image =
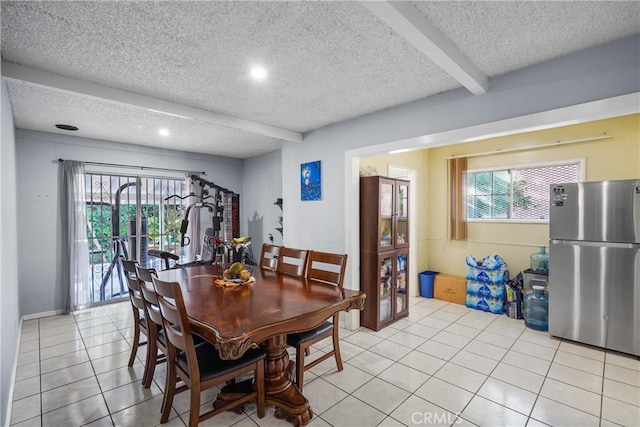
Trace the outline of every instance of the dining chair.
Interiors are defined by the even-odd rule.
[[[277,270],[279,273],[302,277],[305,275],[307,261],[308,251],[304,250],[296,249],[283,246],[281,247],[277,265]]]
[[[305,371],[317,365],[330,357],[335,357],[338,371],[343,371],[343,366],[339,344],[339,313],[333,314],[333,323],[327,320],[314,329],[287,335],[287,344],[296,349],[296,385],[302,393],[304,382],[303,377]],[[310,251],[306,275],[307,279],[318,281],[334,285],[342,289],[345,275],[347,260],[347,254],[336,254],[314,251]],[[304,363],[304,357],[310,355],[310,346],[328,337],[332,337],[334,348],[306,365]]]
[[[265,243],[262,246],[259,267],[264,269],[276,271],[278,266],[278,260],[281,248],[280,246],[273,245]]]
[[[128,363],[129,368],[133,366],[139,346],[148,344],[150,340],[150,333],[148,329],[148,322],[145,305],[141,291],[140,284],[136,271],[136,261],[127,260],[122,256],[119,257],[126,277],[129,297],[133,311],[134,331],[131,353]],[[142,333],[146,336],[147,341],[140,342],[140,334]]]
[[[152,277],[157,276],[156,270],[149,268],[143,268],[136,264],[136,273],[141,282],[140,286],[146,310],[148,322],[149,340],[142,383],[144,388],[149,388],[153,379],[157,364],[166,361],[167,348],[166,345],[166,338],[162,329],[162,318],[159,309],[157,295],[153,286]],[[160,356],[158,350],[162,351]]]
[[[264,366],[265,353],[259,349],[252,349],[245,352],[241,358],[234,360],[222,360],[218,351],[212,343],[205,341],[195,346],[182,293],[179,283],[162,281],[156,277],[151,277],[157,296],[167,341],[168,359],[165,392],[166,399],[163,401],[161,423],[167,423],[175,394],[190,389],[190,409],[189,426],[194,427],[204,420],[251,400],[256,400],[258,417],[263,418],[265,413]],[[254,390],[240,395],[234,400],[200,415],[200,395],[202,391],[236,378],[252,371],[254,375]],[[178,378],[184,384],[176,389]]]

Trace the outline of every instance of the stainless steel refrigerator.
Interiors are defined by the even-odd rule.
[[[633,180],[573,183],[551,186],[549,273],[549,330],[551,335],[640,356],[640,179]]]

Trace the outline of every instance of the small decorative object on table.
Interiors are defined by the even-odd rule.
[[[213,265],[217,266],[222,267],[224,260],[225,242],[221,238],[216,236],[213,243],[215,249],[214,256]]]
[[[240,262],[234,262],[228,269],[224,270],[222,278],[217,278],[214,283],[219,286],[233,287],[234,286],[249,284],[254,283],[256,278],[252,277],[250,267],[246,266]]]

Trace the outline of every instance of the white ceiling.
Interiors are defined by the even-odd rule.
[[[242,158],[247,158],[279,149],[283,140],[299,141],[310,130],[463,86],[477,94],[491,88],[491,78],[514,70],[600,44],[640,33],[640,1],[494,2],[473,1],[364,3],[343,1],[283,2],[208,1],[136,2],[110,1],[15,2],[2,0],[2,71],[8,83],[16,127],[65,134],[53,126],[58,122],[80,127],[74,135],[92,138]],[[261,64],[269,71],[267,81],[255,82],[248,77],[250,65]],[[168,138],[157,135],[160,127],[171,130]]]

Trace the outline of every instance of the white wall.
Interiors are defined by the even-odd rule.
[[[489,92],[476,97],[463,89],[451,91],[401,106],[325,127],[306,134],[302,144],[286,143],[283,149],[283,195],[290,209],[285,218],[285,245],[304,247],[315,246],[349,253],[349,279],[345,283],[345,287],[359,289],[357,272],[359,261],[357,245],[357,212],[357,180],[351,181],[357,174],[352,157],[407,146],[402,140],[412,138],[429,143],[446,144],[456,142],[430,137],[447,132],[510,119],[531,114],[637,92],[640,90],[640,37],[636,36],[553,60],[492,79]],[[300,164],[312,160],[323,160],[323,200],[318,202],[301,202],[298,177]],[[554,118],[552,114],[545,118],[551,124]],[[389,143],[379,148],[362,148]]]
[[[1,130],[0,151],[0,211],[1,215],[0,228],[0,373],[0,402],[1,410],[0,424],[7,425],[8,407],[17,346],[20,314],[19,307],[17,258],[17,232],[16,227],[17,221],[16,198],[16,154],[13,117],[6,84],[2,80],[1,109],[2,107],[0,123]]]
[[[274,244],[282,245],[282,235],[274,228],[279,227],[278,219],[283,213],[274,203],[277,198],[282,198],[282,158],[281,151],[275,151],[264,155],[245,160],[243,166],[241,201],[241,209],[243,213],[241,220],[241,234],[251,236],[254,258],[259,257],[262,244],[269,243],[268,235],[272,234],[274,238]],[[287,201],[284,201],[285,207],[285,215]]]
[[[20,310],[22,315],[60,310],[65,307],[65,293],[58,277],[56,266],[58,230],[58,191],[57,185],[58,164],[53,161],[58,158],[91,162],[99,162],[196,171],[205,171],[207,179],[233,191],[240,192],[242,180],[242,164],[241,160],[145,147],[32,131],[18,130],[16,134],[16,144],[18,175],[18,190],[17,205],[19,214],[18,235]],[[241,217],[246,216],[241,210]]]

